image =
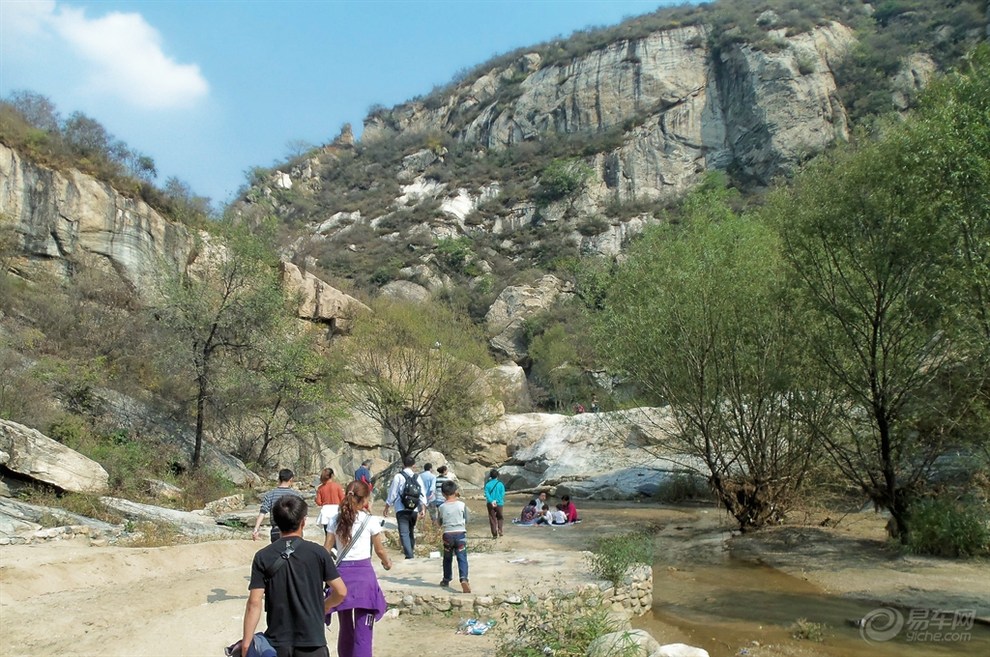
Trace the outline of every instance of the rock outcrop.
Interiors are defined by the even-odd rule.
[[[45,272],[64,277],[74,266],[93,266],[108,272],[115,272],[146,299],[155,293],[157,275],[164,269],[181,270],[194,252],[196,236],[184,226],[167,220],[143,201],[122,195],[107,184],[74,169],[64,173],[31,162],[12,149],[0,144],[0,222],[11,222],[20,241],[20,253],[8,266],[16,273],[30,280]]]
[[[0,419],[0,466],[20,476],[42,482],[66,491],[98,494],[108,491],[109,475],[100,464],[48,437],[36,430],[11,421]]]
[[[510,64],[467,81],[449,91],[439,102],[412,102],[367,118],[362,139],[372,140],[399,132],[453,131],[458,139],[488,149],[517,144],[548,134],[601,133],[623,129],[622,145],[597,159],[597,185],[592,185],[592,195],[623,199],[668,197],[691,187],[705,170],[737,167],[762,184],[848,133],[845,110],[837,98],[832,65],[854,44],[852,29],[835,22],[789,37],[783,29],[770,31],[780,46],[769,52],[741,43],[714,52],[708,45],[708,28],[696,25],[658,31],[640,38],[619,40],[565,62],[545,65],[538,53],[531,53]]]
[[[509,359],[517,363],[523,362],[527,357],[526,347],[523,341],[525,320],[549,309],[562,294],[570,292],[567,285],[555,276],[548,274],[532,285],[511,286],[504,289],[499,295],[486,314],[486,322],[489,334],[493,336],[490,341],[492,347]]]
[[[327,325],[331,333],[347,333],[354,317],[357,313],[370,310],[367,306],[356,299],[334,288],[311,273],[302,271],[294,264],[285,261],[281,263],[283,288],[290,298],[298,298],[297,316],[303,319]]]

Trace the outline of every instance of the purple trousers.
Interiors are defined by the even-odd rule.
[[[334,610],[340,624],[337,645],[338,657],[372,657],[373,624],[383,616],[387,606],[370,559],[354,561],[343,561],[336,567],[348,590],[345,600]]]
[[[373,657],[372,647],[373,643],[373,630],[375,619],[375,611],[366,609],[352,609],[338,612],[337,617],[339,622],[337,647],[338,657]]]

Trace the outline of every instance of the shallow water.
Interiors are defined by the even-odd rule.
[[[925,610],[905,610],[887,611],[874,603],[830,596],[811,583],[768,567],[732,558],[720,549],[721,540],[715,540],[688,555],[672,555],[668,549],[663,562],[654,566],[654,614],[638,620],[634,626],[648,631],[662,643],[681,642],[704,648],[714,657],[765,653],[761,646],[780,646],[770,653],[845,657],[888,656],[921,657],[990,655],[990,627],[958,620],[953,629],[952,619],[934,618]],[[824,642],[798,641],[792,638],[790,629],[798,619],[824,625]],[[851,620],[868,618],[877,613],[882,614],[865,628],[853,627]],[[882,622],[888,619],[899,624],[886,633],[881,632]]]

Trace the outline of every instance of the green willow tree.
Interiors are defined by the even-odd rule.
[[[225,239],[213,238],[201,260],[206,263],[200,270],[183,272],[163,282],[163,300],[155,313],[174,341],[165,357],[170,360],[169,367],[179,368],[179,376],[192,380],[195,424],[195,444],[190,466],[195,470],[200,466],[210,404],[221,399],[219,374],[227,359],[235,360],[245,358],[271,337],[272,330],[285,310],[285,300],[280,289],[275,268],[276,261],[270,249],[271,242],[262,235],[251,235],[241,228],[225,225],[223,232]]]
[[[990,90],[985,53],[971,71],[940,83],[919,116],[883,125],[878,138],[859,147],[839,150],[815,164],[767,206],[767,213],[781,226],[788,258],[796,275],[797,287],[810,313],[805,333],[820,385],[840,395],[830,422],[814,428],[843,473],[879,506],[890,511],[901,541],[909,541],[911,504],[921,493],[934,460],[957,436],[961,419],[971,412],[985,374],[986,308],[990,162]]]
[[[449,453],[464,445],[481,421],[483,407],[488,400],[483,370],[492,364],[483,338],[466,318],[436,304],[381,300],[372,305],[372,311],[356,319],[351,336],[342,354],[349,374],[344,394],[354,408],[380,424],[391,437],[400,458],[415,457],[430,447]]]
[[[813,455],[813,443],[801,429],[806,415],[821,407],[810,393],[798,393],[794,382],[802,360],[792,337],[795,317],[783,296],[785,269],[775,232],[750,218],[736,216],[728,207],[725,191],[709,189],[694,193],[686,202],[684,219],[679,223],[655,227],[635,243],[606,295],[596,331],[601,352],[635,381],[653,403],[667,404],[677,427],[668,440],[652,447],[660,452],[686,454],[700,461],[715,494],[745,531],[780,519],[806,475]]]

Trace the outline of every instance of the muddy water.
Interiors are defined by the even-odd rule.
[[[871,630],[880,628],[879,622],[860,630],[849,621],[866,618],[879,607],[874,603],[830,596],[811,583],[762,565],[733,558],[725,547],[728,532],[711,532],[685,537],[692,530],[684,527],[662,532],[657,545],[661,561],[654,566],[654,608],[652,616],[643,617],[633,625],[649,632],[663,643],[681,642],[707,649],[712,657],[782,655],[841,657],[937,657],[943,655],[990,656],[990,628],[980,625],[953,628],[941,622],[915,616],[915,627],[931,633],[909,637],[910,610],[901,610],[902,630],[889,639]],[[790,629],[799,618],[823,626],[824,642],[793,639]]]

